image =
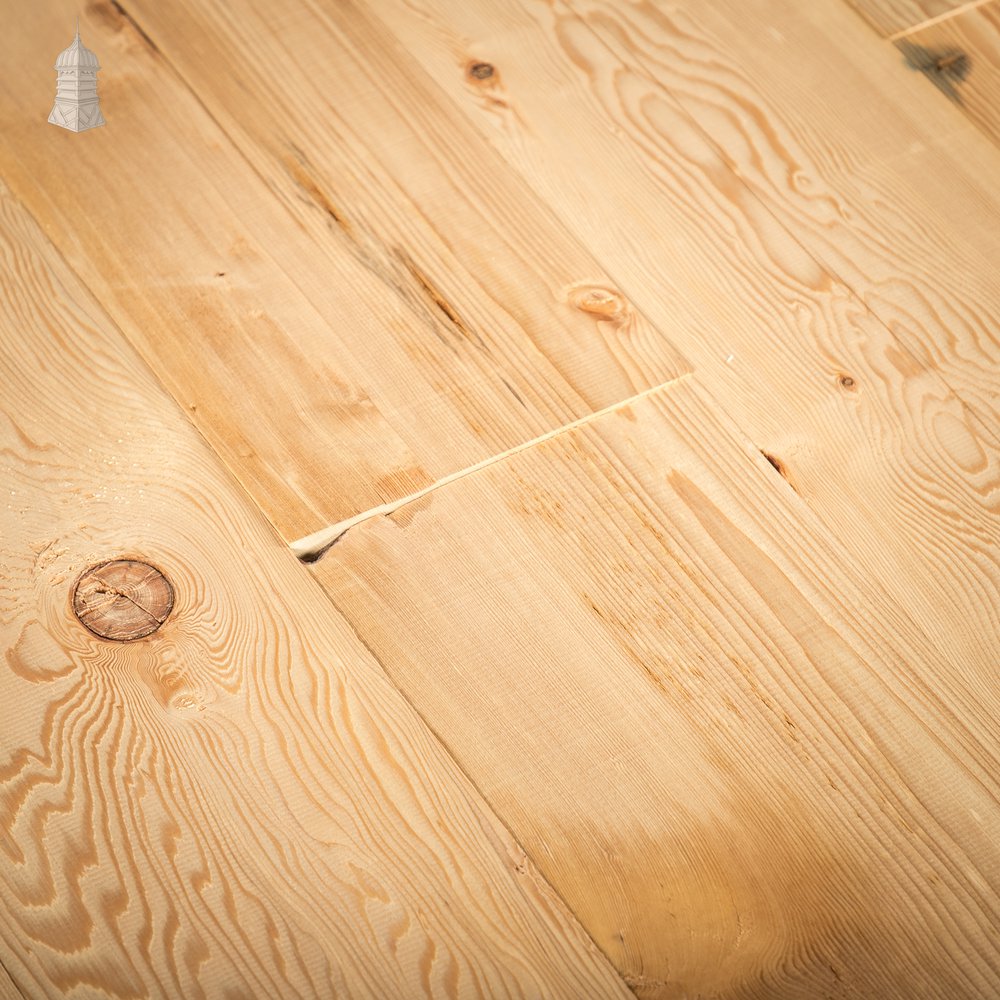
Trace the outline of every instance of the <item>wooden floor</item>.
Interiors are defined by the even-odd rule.
[[[90,0],[0,0],[0,442],[5,505],[0,538],[0,998],[640,997],[646,1000],[956,1000],[1000,997],[1000,0]],[[49,125],[56,55],[70,42],[78,11],[83,42],[97,54],[104,127],[77,134]]]

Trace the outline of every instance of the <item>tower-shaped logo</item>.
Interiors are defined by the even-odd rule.
[[[100,67],[96,55],[82,44],[78,24],[74,42],[58,56],[55,66],[57,73],[57,91],[54,105],[48,120],[51,123],[78,132],[106,124],[100,109],[97,91],[96,74]]]

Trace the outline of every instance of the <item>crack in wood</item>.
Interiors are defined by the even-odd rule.
[[[303,562],[316,563],[340,540],[349,529],[362,522],[381,515],[389,515],[406,505],[422,499],[436,490],[512,457],[517,454],[595,421],[608,414],[618,411],[627,411],[636,402],[677,384],[695,373],[688,371],[618,402],[605,407],[457,472],[443,477],[427,487],[401,498],[365,511],[290,543],[291,551]]]

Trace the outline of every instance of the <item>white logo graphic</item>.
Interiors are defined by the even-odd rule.
[[[57,91],[54,105],[48,120],[52,124],[77,132],[106,124],[101,112],[97,93],[96,74],[99,68],[98,57],[81,43],[78,18],[76,35],[73,43],[58,56],[55,66],[57,73]]]

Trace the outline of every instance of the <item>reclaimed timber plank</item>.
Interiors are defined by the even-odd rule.
[[[0,438],[4,492],[0,520],[0,635],[6,654],[0,669],[0,957],[29,997],[178,997],[629,996],[626,989],[436,740],[307,574],[6,188],[0,185]],[[151,610],[124,576],[106,590],[108,607],[100,623],[73,615],[75,582],[89,565],[117,558],[141,560],[157,567],[173,587],[172,609],[160,628],[134,642],[107,641],[109,616],[132,619]]]
[[[289,540],[411,491],[686,370],[683,362],[639,314],[609,318],[586,295],[609,284],[607,277],[497,157],[481,163],[456,139],[455,160],[431,161],[423,132],[384,100],[370,126],[381,146],[361,147],[325,96],[306,90],[322,142],[296,146],[296,129],[276,132],[275,160],[238,149],[174,70],[156,41],[119,4],[101,1],[86,8],[83,37],[104,63],[98,82],[108,127],[77,135],[46,125],[37,108],[51,104],[52,60],[72,29],[58,0],[17,7],[5,0],[19,31],[6,34],[0,53],[8,69],[0,86],[0,172],[236,475]],[[348,106],[370,87],[356,58],[334,48],[350,89],[336,96]],[[269,123],[288,94],[272,86],[277,104],[241,96],[240,117]],[[192,43],[192,55],[219,75],[221,56]],[[268,10],[270,30],[297,23],[294,10]],[[276,70],[305,86],[291,53]],[[181,4],[163,6],[167,20],[185,24]]]
[[[818,0],[805,6],[784,0],[673,4],[668,15],[661,6],[573,0],[573,8],[619,55],[666,89],[720,152],[739,179],[814,258],[854,292],[912,355],[934,368],[989,426],[1000,425],[1000,334],[1000,289],[995,279],[995,262],[1000,251],[1000,151],[931,87],[918,78],[893,48],[871,37],[837,0]],[[915,100],[915,83],[925,91],[926,100]]]
[[[312,568],[338,606],[438,733],[640,998],[724,997],[728,1000],[979,998],[1000,991],[1000,685],[995,672],[973,678],[864,572],[748,439],[723,418],[694,375],[397,508],[354,525]]]
[[[665,40],[658,51],[663,74],[644,72],[633,32],[654,30],[625,18],[657,17],[641,6],[596,4],[587,24],[563,3],[457,4],[444,0],[381,0],[377,5],[355,6],[353,17],[375,51],[386,29],[397,34],[465,113],[603,262],[625,299],[673,337],[721,408],[738,422],[842,543],[852,558],[977,675],[989,676],[996,658],[993,640],[1000,618],[1000,569],[984,552],[984,540],[994,537],[996,518],[992,457],[998,448],[997,421],[987,419],[950,384],[940,359],[910,352],[906,330],[880,321],[833,267],[816,258],[797,204],[812,201],[777,188],[778,166],[768,167],[776,182],[769,196],[745,181],[744,161],[754,163],[754,153],[739,146],[739,161],[714,143],[660,80],[699,88],[698,68],[726,66],[697,43],[694,19],[672,38],[681,56],[668,58]],[[998,345],[984,344],[975,361],[980,403],[998,386]],[[955,345],[937,318],[921,335],[944,355]],[[888,284],[902,280],[903,267],[895,257],[880,264]],[[471,78],[466,68],[481,63],[494,67],[485,80]],[[996,339],[986,315],[974,335]],[[779,219],[770,204],[783,196],[791,205]],[[984,301],[999,308],[995,281]]]

